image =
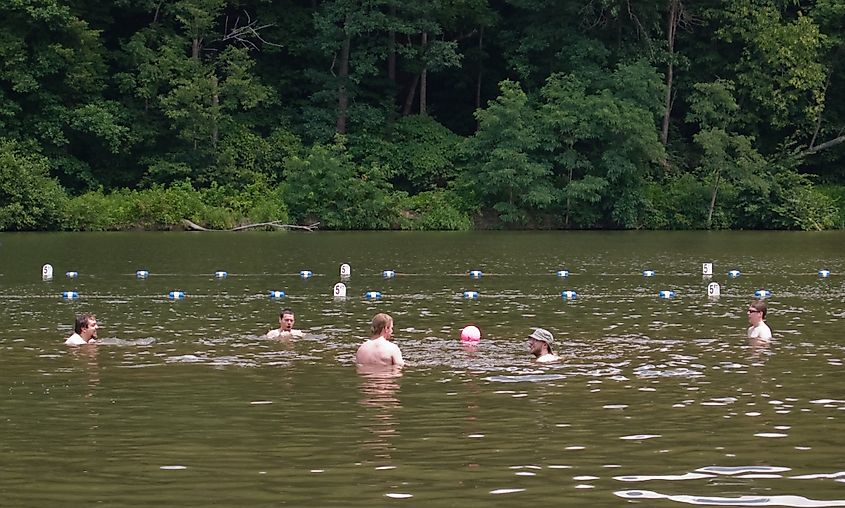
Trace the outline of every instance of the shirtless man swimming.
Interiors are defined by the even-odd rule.
[[[389,341],[393,334],[393,320],[391,316],[383,313],[379,313],[374,316],[371,323],[371,338],[362,344],[358,349],[356,353],[356,364],[363,366],[396,366],[400,367],[405,364],[399,346]]]
[[[295,321],[295,316],[292,310],[288,308],[280,310],[279,319],[279,327],[280,328],[268,331],[265,338],[272,339],[281,339],[297,337],[302,337],[303,335],[302,331],[293,329]]]
[[[74,333],[64,341],[66,346],[81,346],[96,343],[98,324],[94,315],[89,313],[77,315],[75,320]]]

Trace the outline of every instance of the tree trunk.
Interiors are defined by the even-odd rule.
[[[218,121],[219,115],[219,103],[218,80],[216,75],[212,74],[210,78],[212,89],[212,132],[211,137],[212,145],[216,148],[219,138],[219,125]]]
[[[479,65],[477,77],[475,100],[475,110],[481,109],[481,97],[482,83],[483,61],[481,56],[483,49],[483,31],[484,27],[482,26],[479,30]]]
[[[667,16],[667,36],[668,58],[666,77],[666,88],[664,100],[664,114],[660,138],[664,147],[668,142],[668,134],[672,104],[673,71],[674,57],[674,47],[676,36],[676,32],[680,18],[679,9],[680,9],[679,0],[669,0],[669,12]]]
[[[391,83],[396,84],[396,53],[395,49],[396,43],[396,35],[395,30],[391,29],[388,33],[388,77]],[[391,5],[389,10],[391,19],[396,19],[396,9],[395,5]]]
[[[713,189],[711,195],[711,201],[707,221],[707,226],[709,230],[712,224],[712,216],[714,212],[718,189],[719,182],[720,178],[720,172],[721,171],[717,170],[714,184]]]
[[[565,223],[565,227],[569,228],[570,210],[571,200],[569,192],[567,192],[566,203]],[[573,168],[571,165],[569,168],[568,182],[567,187],[571,186],[573,175]],[[569,191],[569,189],[566,190]]]
[[[343,42],[340,58],[339,67],[338,104],[338,113],[336,125],[336,132],[340,134],[347,134],[348,91],[347,84],[349,69],[349,62],[351,42],[351,36],[347,34]]]
[[[424,62],[420,77],[420,115],[426,115],[427,111],[427,66]],[[428,38],[427,32],[423,32],[421,41],[423,56],[424,60],[426,57]]]
[[[420,78],[420,74],[415,74],[407,92],[404,104],[403,111],[403,116],[407,116],[411,114],[413,104],[416,94],[416,89]]]

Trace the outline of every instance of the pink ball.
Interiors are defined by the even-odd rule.
[[[464,342],[476,342],[480,340],[481,336],[481,331],[476,326],[470,325],[462,329],[461,334],[461,340]]]

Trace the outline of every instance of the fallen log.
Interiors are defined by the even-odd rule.
[[[182,221],[186,229],[194,231],[211,232],[218,232],[225,231],[230,232],[237,231],[241,231],[254,228],[270,226],[279,229],[289,230],[292,229],[299,229],[309,231],[313,231],[317,229],[319,225],[319,221],[308,225],[281,224],[281,221],[273,221],[244,225],[229,229],[210,229],[199,225],[187,219],[183,219]]]

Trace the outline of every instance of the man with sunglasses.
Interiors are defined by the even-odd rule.
[[[772,334],[771,330],[765,322],[767,310],[766,304],[763,300],[759,300],[752,303],[747,310],[748,319],[750,326],[747,331],[747,335],[752,344],[757,345],[764,345],[769,343],[772,338]]]

